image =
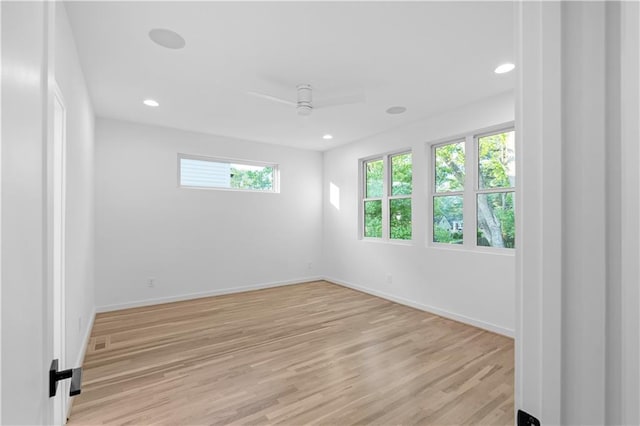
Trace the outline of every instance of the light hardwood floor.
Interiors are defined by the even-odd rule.
[[[96,318],[84,364],[83,393],[75,399],[69,425],[102,424],[140,425],[145,424],[187,425],[216,424],[285,424],[366,425],[431,424],[435,425],[480,424],[514,425],[513,391],[514,354],[511,339],[323,281],[99,314]]]

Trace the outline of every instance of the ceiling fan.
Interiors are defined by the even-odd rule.
[[[253,96],[280,103],[295,107],[298,115],[303,116],[309,116],[314,109],[335,106],[365,102],[366,98],[363,91],[341,96],[314,100],[312,96],[313,90],[311,84],[297,84],[296,91],[297,96],[295,101],[282,98],[268,94],[254,91],[247,92]]]

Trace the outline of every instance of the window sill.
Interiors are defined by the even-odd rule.
[[[198,190],[212,191],[233,192],[253,193],[274,194],[278,194],[281,192],[278,190],[265,190],[243,189],[236,188],[216,187],[204,187],[194,186],[178,185],[177,189]]]
[[[496,255],[500,256],[513,257],[515,256],[516,249],[502,248],[480,247],[469,247],[462,245],[444,244],[434,243],[430,243],[424,247],[428,249],[455,251],[460,252],[480,254]]]
[[[414,240],[396,240],[376,238],[368,238],[362,237],[364,238],[360,238],[360,241],[370,243],[382,244],[386,244],[402,246],[414,246]]]

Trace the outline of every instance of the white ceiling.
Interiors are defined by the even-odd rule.
[[[239,138],[311,149],[323,150],[361,138],[514,88],[514,74],[496,75],[492,70],[502,62],[514,62],[513,7],[511,2],[127,2],[70,2],[65,5],[73,28],[80,57],[97,115]],[[299,117],[293,107],[248,95],[249,91],[265,92],[281,97],[295,99],[295,86],[300,83],[312,83],[315,97],[332,97],[364,90],[367,100],[363,103],[314,110],[310,117]],[[186,48],[179,50],[166,49],[151,42],[147,33],[153,28],[166,28],[178,32],[186,41]],[[393,105],[407,106],[406,114],[391,116],[384,111]],[[150,108],[141,104],[144,98],[157,99],[161,107]],[[333,141],[322,140],[324,133],[335,135]]]

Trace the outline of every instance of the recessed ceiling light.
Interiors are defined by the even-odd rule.
[[[157,44],[166,48],[173,49],[179,49],[183,48],[186,44],[184,38],[177,33],[173,31],[166,29],[152,29],[149,33],[150,39]]]
[[[407,109],[406,107],[400,106],[395,106],[388,108],[386,111],[386,113],[394,115],[396,114],[400,114],[404,113]]]
[[[330,134],[325,134],[324,136],[323,134],[323,139],[328,140],[334,139],[332,138],[334,137]]]
[[[151,107],[158,107],[159,105],[160,104],[156,101],[152,99],[147,99],[143,101],[144,105]]]
[[[511,63],[506,63],[498,66],[494,71],[496,74],[500,74],[507,73],[511,71],[515,68],[515,65]]]

